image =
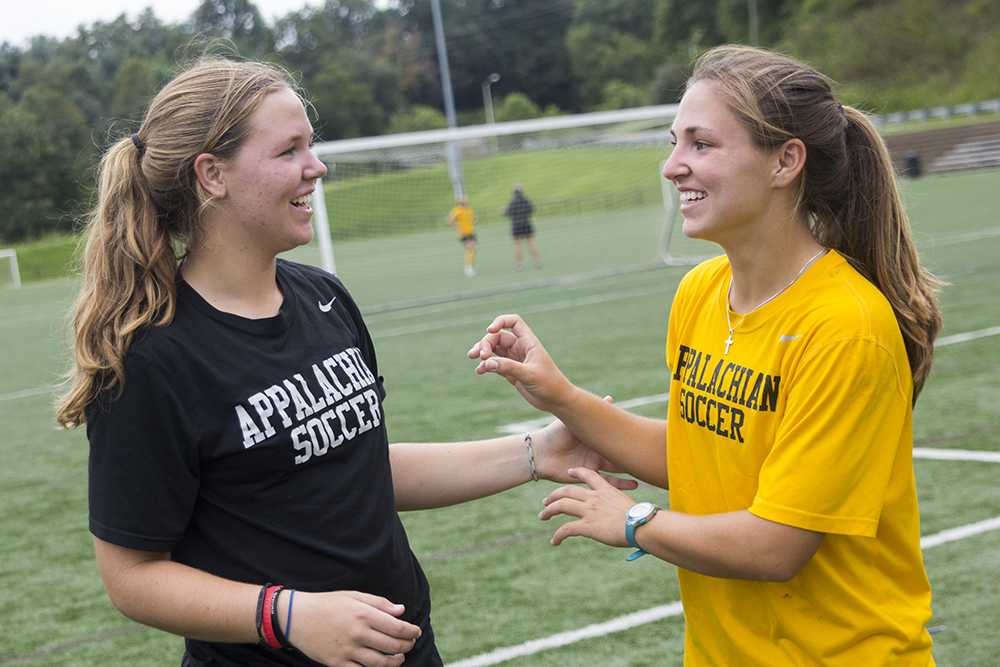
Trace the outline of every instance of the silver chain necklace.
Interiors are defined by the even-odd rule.
[[[806,261],[795,276],[785,285],[761,302],[742,315],[747,315],[759,309],[776,298],[789,288],[802,276],[812,263],[813,263],[829,250],[824,247],[818,252]],[[727,292],[726,305],[726,317],[728,332],[728,336],[724,342],[725,344],[724,356],[728,354],[730,347],[734,344],[733,336],[735,329],[731,322],[730,314],[731,306],[730,307],[733,285],[733,277],[731,276]]]

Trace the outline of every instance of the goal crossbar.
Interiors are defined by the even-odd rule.
[[[319,157],[363,151],[395,148],[429,144],[455,142],[492,137],[577,128],[616,123],[652,120],[669,120],[676,115],[678,104],[669,104],[603,112],[596,112],[526,120],[388,135],[317,143],[313,147],[313,152]]]

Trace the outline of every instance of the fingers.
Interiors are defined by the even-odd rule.
[[[415,640],[421,636],[420,627],[397,618],[405,611],[404,605],[393,603],[385,598],[357,591],[351,591],[347,594],[377,610],[367,619],[371,628],[389,637],[404,640]]]
[[[549,542],[554,546],[559,546],[566,538],[574,536],[583,535],[583,521],[577,520],[562,524],[554,533]]]
[[[638,486],[638,481],[631,479],[625,479],[601,473],[601,477],[613,487],[619,490],[635,490]]]
[[[355,660],[356,663],[362,667],[395,667],[404,664],[405,656],[401,654],[386,655],[374,650],[365,648],[358,651]]]
[[[400,616],[405,610],[405,606],[401,604],[397,604],[392,602],[386,598],[359,591],[345,591],[345,594],[388,614],[395,616]]]
[[[605,488],[610,485],[598,472],[585,468],[578,467],[572,468],[568,471],[569,476],[582,482],[588,485],[595,490]]]
[[[375,614],[370,620],[370,627],[379,633],[390,638],[408,641],[414,641],[422,635],[419,626],[394,618],[384,615]]]
[[[563,498],[547,504],[539,514],[539,519],[545,521],[555,516],[563,514],[576,517],[582,517],[585,511],[585,503],[579,500],[571,498]]]
[[[581,502],[587,500],[591,493],[591,491],[582,487],[567,485],[558,488],[545,497],[542,504],[548,505],[564,498],[569,498]]]
[[[404,654],[410,651],[415,646],[416,639],[401,639],[384,634],[373,629],[366,633],[362,641],[365,647],[370,648],[387,655]]]
[[[534,333],[524,320],[518,314],[504,314],[496,317],[487,328],[488,333],[496,333],[503,329],[508,329],[512,331],[516,337],[521,338],[521,337],[530,336],[534,337]]]

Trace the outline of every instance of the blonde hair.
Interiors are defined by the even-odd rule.
[[[135,335],[143,327],[168,325],[174,317],[176,299],[175,282],[180,256],[197,236],[203,210],[212,203],[208,194],[200,188],[193,168],[197,155],[208,152],[224,160],[235,156],[249,130],[249,119],[267,94],[283,88],[296,90],[290,76],[281,68],[268,64],[211,57],[199,59],[173,79],[153,98],[137,133],[114,142],[99,162],[96,204],[87,217],[82,265],[82,285],[72,312],[74,351],[68,391],[57,402],[57,422],[68,428],[85,423],[87,406],[102,392],[124,387],[124,356]]]
[[[712,81],[760,149],[775,149],[791,138],[799,138],[807,147],[807,157],[798,192],[798,206],[818,242],[839,252],[887,297],[903,336],[913,380],[913,402],[918,397],[931,367],[934,341],[942,324],[936,293],[941,283],[920,264],[887,148],[873,125],[862,111],[838,103],[832,91],[832,82],[817,70],[784,55],[762,49],[730,45],[710,49],[696,61],[688,87],[699,81]]]

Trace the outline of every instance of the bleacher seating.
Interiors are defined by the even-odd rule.
[[[966,169],[1000,166],[1000,120],[952,127],[886,135],[885,139],[896,170],[903,174],[907,156],[918,155],[925,173],[938,173]]]

